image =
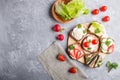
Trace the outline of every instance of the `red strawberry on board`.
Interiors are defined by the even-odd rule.
[[[57,59],[60,61],[64,62],[66,59],[66,57],[62,54],[58,54]]]

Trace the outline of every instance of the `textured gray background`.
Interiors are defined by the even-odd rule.
[[[51,29],[55,23],[58,23],[51,17],[51,13],[50,11],[52,3],[56,0],[0,0],[0,80],[52,80],[52,79],[42,67],[39,62],[37,58],[38,55],[45,49],[54,41],[56,41],[55,37],[56,37],[58,33],[53,32]],[[120,67],[116,70],[111,71],[111,73],[107,73],[107,69],[105,66],[106,61],[111,60],[109,61],[118,62],[120,66],[120,15],[120,7],[119,9],[120,0],[85,0],[86,4],[90,9],[97,8],[104,4],[108,6],[109,10],[107,12],[103,13],[101,12],[98,16],[94,16],[90,14],[86,16],[82,16],[76,19],[72,22],[68,24],[61,24],[62,26],[66,28],[66,29],[63,33],[65,36],[65,40],[61,42],[59,40],[58,43],[59,43],[65,48],[66,48],[68,32],[73,26],[79,23],[89,22],[95,20],[100,21],[101,23],[101,18],[106,15],[110,15],[111,17],[111,21],[107,23],[103,23],[106,27],[108,35],[115,39],[116,44],[115,48],[115,52],[112,54],[107,56],[104,60],[104,64],[99,68],[95,69],[91,69],[87,67],[86,68],[83,64],[79,63],[80,67],[84,70],[89,77],[89,80],[119,80],[120,78]]]

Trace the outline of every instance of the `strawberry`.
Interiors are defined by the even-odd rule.
[[[70,45],[69,48],[69,53],[72,58],[77,60],[82,57],[83,53],[80,45],[78,44],[73,44],[75,45]]]
[[[107,51],[109,52],[107,53],[112,53],[114,50],[114,45],[110,45],[112,46],[109,46]]]
[[[70,73],[76,74],[77,72],[77,68],[75,67],[71,67],[69,70]]]
[[[60,61],[64,62],[66,59],[64,55],[62,54],[58,54],[57,59]]]

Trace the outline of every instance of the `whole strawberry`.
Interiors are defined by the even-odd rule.
[[[58,54],[57,59],[60,61],[64,62],[66,59],[64,55],[62,54]]]
[[[71,67],[69,70],[70,73],[76,74],[77,72],[77,68],[75,67]]]

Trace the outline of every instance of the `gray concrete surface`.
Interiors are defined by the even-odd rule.
[[[111,19],[111,21],[107,23],[103,23],[106,27],[107,32],[109,36],[113,38],[116,42],[115,51],[113,54],[109,55],[108,54],[104,60],[104,64],[99,68],[95,69],[91,69],[87,67],[80,63],[78,63],[80,66],[86,73],[89,77],[89,79],[87,80],[120,80],[120,67],[117,70],[114,70],[109,73],[108,74],[107,69],[105,66],[106,61],[118,62],[120,66],[120,15],[120,7],[119,9],[120,0],[85,0],[87,7],[88,7],[92,10],[94,8],[98,8],[102,5],[107,5],[108,7],[108,11],[104,13],[101,12],[100,14],[96,16],[91,15],[84,16],[84,15],[76,19],[70,23],[68,24],[61,24],[62,26],[66,28],[66,29],[63,33],[65,36],[65,40],[61,42],[56,40],[55,37],[56,37],[58,33],[53,32],[51,29],[55,23],[58,23],[52,18],[50,9],[52,4],[55,0],[0,0],[0,80],[52,80],[52,79],[43,68],[39,62],[37,58],[37,56],[49,46],[53,41],[57,41],[59,43],[65,48],[66,48],[68,32],[73,26],[79,23],[90,22],[94,20],[101,22],[101,18],[106,15],[110,15]]]

